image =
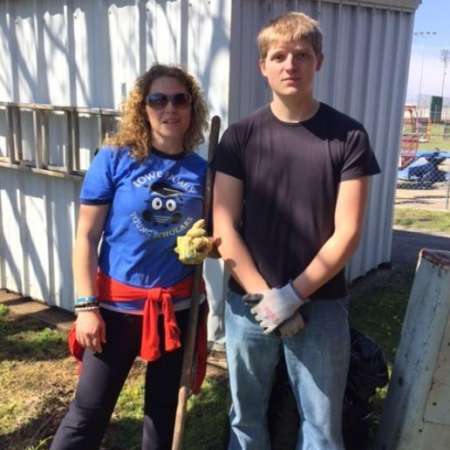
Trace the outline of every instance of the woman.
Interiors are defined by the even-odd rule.
[[[125,103],[118,132],[110,138],[94,159],[85,177],[80,195],[80,208],[74,260],[75,280],[79,297],[74,304],[77,313],[75,350],[84,349],[80,377],[75,397],[54,438],[51,450],[74,449],[93,450],[98,448],[122,387],[135,358],[139,355],[148,362],[145,381],[145,398],[142,449],[170,449],[182,362],[182,348],[189,312],[193,267],[180,262],[174,249],[177,237],[188,234],[187,243],[194,241],[203,245],[178,253],[189,254],[192,262],[202,261],[210,249],[210,242],[198,221],[202,213],[202,195],[206,172],[206,162],[192,151],[203,141],[203,132],[207,126],[207,108],[197,82],[182,69],[174,66],[156,65],[139,78]],[[99,257],[96,250],[101,237],[102,241]]]

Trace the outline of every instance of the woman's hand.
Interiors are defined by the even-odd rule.
[[[178,258],[183,264],[192,265],[200,264],[208,256],[214,245],[214,239],[206,235],[205,224],[205,220],[201,219],[196,222],[193,225],[184,236],[177,237],[177,244],[174,250],[178,254]]]
[[[76,321],[76,339],[83,347],[97,353],[102,353],[102,344],[106,343],[106,328],[105,323],[98,310],[90,311],[79,311]]]

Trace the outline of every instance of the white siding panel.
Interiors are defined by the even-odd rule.
[[[229,49],[232,0],[146,0],[9,0],[0,3],[0,100],[27,103],[51,103],[56,105],[98,108],[118,108],[124,96],[130,91],[136,78],[155,62],[184,64],[200,81],[205,90],[211,113],[222,115],[223,127],[227,124],[229,91]],[[79,183],[70,179],[52,178],[0,167],[0,286],[70,309],[74,295],[71,261],[78,202]],[[99,143],[97,116],[81,115],[80,120],[80,161],[82,170],[87,168]],[[61,166],[67,138],[61,115],[51,113],[49,127],[50,163]],[[23,156],[32,161],[35,147],[32,112],[21,111]],[[5,114],[0,110],[0,155],[5,155]],[[215,270],[208,286],[216,292],[221,292],[223,282]],[[206,145],[201,150],[205,155]]]
[[[130,81],[135,79],[139,74],[138,57],[139,59],[138,39],[139,35],[134,31],[137,29],[138,19],[137,11],[134,5],[126,4],[121,5],[120,2],[110,6],[108,12],[108,24],[109,30],[114,30],[110,35],[111,65],[116,69],[111,73],[113,74],[112,85],[112,97],[117,105],[126,93],[126,88]]]
[[[318,19],[324,32],[325,63],[318,77],[315,90],[317,97],[361,121],[367,129],[383,173],[373,179],[363,238],[359,249],[348,268],[349,279],[353,279],[390,260],[392,213],[403,104],[405,97],[413,20],[413,13],[386,8],[373,8],[358,3],[304,0],[145,0],[42,0],[13,0],[0,3],[0,101],[40,102],[76,106],[116,108],[132,86],[136,77],[156,61],[183,64],[198,77],[205,91],[212,113],[222,116],[222,129],[265,103],[271,94],[259,72],[256,39],[257,31],[270,19],[289,10],[300,10]],[[73,297],[71,262],[79,183],[68,179],[56,179],[0,168],[0,278],[2,286],[69,308]],[[81,168],[87,167],[99,142],[95,116],[80,117]],[[67,138],[60,116],[52,114],[49,135],[51,162],[60,165]],[[22,142],[25,156],[32,159],[34,144],[31,112],[22,112]],[[210,288],[219,297],[223,284],[219,270],[214,270]],[[4,155],[5,131],[3,115],[0,111],[0,154]]]
[[[27,250],[26,240],[26,236],[22,229],[23,220],[21,198],[22,180],[17,175],[16,171],[8,170],[2,170],[0,178],[0,212],[1,228],[2,232],[0,244],[1,254],[2,286],[17,292],[24,292],[25,286],[24,256]]]
[[[50,304],[61,306],[67,309],[71,309],[75,295],[72,274],[72,261],[75,231],[75,226],[78,209],[78,203],[77,199],[79,194],[80,182],[69,182],[59,179],[51,179],[49,182],[49,222],[52,232],[52,239],[50,245],[51,263],[49,266],[49,275],[51,278],[52,294],[49,300]]]
[[[2,62],[0,65],[0,98],[5,99],[10,99],[13,97],[12,88],[13,85],[11,71],[11,55],[9,31],[10,27],[10,14],[7,2],[0,2],[0,61]]]
[[[47,0],[42,2],[43,13],[36,14],[38,42],[37,43],[37,49],[38,79],[40,87],[43,91],[39,100],[40,102],[54,104],[58,105],[63,104],[68,104],[70,100],[68,87],[66,79],[69,79],[69,63],[66,56],[67,48],[67,39],[64,4],[57,0]]]
[[[272,18],[291,10],[301,11],[319,20],[324,36],[324,48],[325,60],[316,82],[315,91],[317,98],[348,114],[363,123],[368,132],[382,172],[371,180],[372,186],[361,245],[348,266],[348,279],[352,280],[383,263],[390,261],[392,233],[392,214],[402,115],[406,92],[408,63],[409,59],[414,15],[408,12],[326,1],[318,2],[313,1],[265,0],[260,1],[234,0],[231,48],[231,70],[230,117],[231,123],[245,116],[268,100],[269,93],[257,67],[258,56],[255,41],[259,29]]]
[[[13,74],[13,84],[16,84],[19,96],[16,100],[23,102],[37,102],[46,96],[46,86],[39,86],[38,79],[36,50],[37,46],[37,40],[36,23],[34,11],[34,4],[33,0],[10,3],[12,6],[12,18],[14,25],[11,29],[11,42],[13,50],[15,53],[13,60],[11,61]]]
[[[45,177],[34,175],[30,175],[23,178],[22,188],[19,194],[21,198],[22,210],[22,231],[25,236],[26,251],[24,260],[25,264],[24,272],[25,274],[25,289],[24,293],[33,297],[47,301],[49,298],[50,287],[49,278],[49,254],[48,250],[49,240],[52,239],[52,231],[48,226],[47,181]]]

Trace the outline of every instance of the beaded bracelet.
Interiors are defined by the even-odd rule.
[[[94,302],[79,305],[75,305],[74,308],[75,309],[84,309],[94,307],[99,307],[99,303],[97,300]]]
[[[74,311],[76,315],[81,312],[88,311],[93,311],[101,309],[99,308],[101,307],[97,304],[91,304],[93,305],[79,307],[75,307],[74,310]]]
[[[97,304],[98,303],[97,298],[96,296],[92,295],[88,296],[84,296],[80,297],[75,300],[75,307],[80,306],[95,304]]]

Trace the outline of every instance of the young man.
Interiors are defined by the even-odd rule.
[[[301,420],[297,450],[343,450],[341,427],[341,411],[349,358],[349,334],[344,266],[356,247],[360,236],[368,188],[368,176],[378,173],[379,168],[370,147],[367,134],[360,123],[313,98],[314,79],[323,62],[321,33],[317,22],[304,14],[291,12],[276,19],[261,30],[258,37],[261,73],[267,80],[273,95],[272,102],[230,127],[224,134],[213,163],[216,172],[214,192],[214,233],[220,240],[219,250],[232,274],[225,313],[226,345],[232,400],[230,450],[265,450],[270,448],[266,424],[267,407],[276,366],[283,351]],[[299,318],[299,312],[305,318],[306,328],[293,335],[283,329],[285,323]],[[250,309],[245,294],[259,294],[260,301]]]

